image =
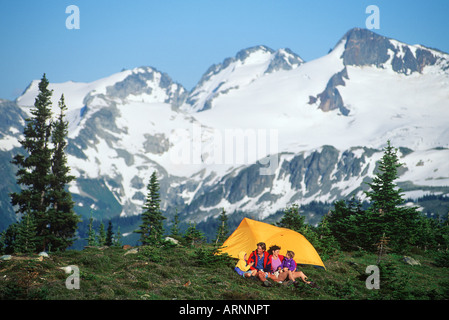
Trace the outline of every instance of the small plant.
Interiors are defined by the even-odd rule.
[[[139,250],[139,256],[140,258],[147,259],[152,262],[159,263],[163,261],[164,260],[162,256],[161,248],[152,246],[141,246]]]
[[[199,266],[210,267],[214,266],[215,267],[219,266],[220,267],[228,267],[233,264],[231,257],[227,254],[218,254],[218,247],[213,247],[209,248],[204,246],[201,246],[195,250],[195,258]]]
[[[189,223],[189,226],[185,232],[184,237],[185,244],[193,247],[197,245],[201,244],[205,242],[205,237],[203,233],[199,230],[196,228],[196,224]]]

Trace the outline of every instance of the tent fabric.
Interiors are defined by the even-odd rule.
[[[256,249],[259,242],[265,242],[268,251],[270,246],[276,245],[281,247],[280,254],[285,255],[288,249],[296,254],[294,258],[297,264],[310,265],[321,267],[325,269],[325,266],[317,252],[310,242],[301,234],[290,229],[278,227],[265,223],[253,220],[248,218],[244,218],[238,227],[228,238],[223,244],[220,250],[221,253],[226,253],[236,259],[241,251],[245,251],[248,257],[250,253]]]

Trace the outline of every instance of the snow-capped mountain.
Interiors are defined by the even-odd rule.
[[[401,160],[404,164],[399,181],[408,196],[418,196],[428,193],[449,194],[449,54],[418,45],[410,45],[378,35],[368,30],[355,28],[347,32],[328,54],[318,59],[306,62],[288,49],[275,50],[262,46],[246,49],[208,69],[195,87],[189,92],[181,85],[173,82],[169,76],[151,67],[144,67],[127,70],[90,83],[52,83],[54,109],[62,93],[68,106],[69,134],[68,159],[72,174],[78,178],[70,187],[78,213],[88,217],[92,208],[98,217],[131,216],[141,213],[150,174],[156,169],[161,183],[162,205],[168,217],[173,216],[176,207],[182,218],[198,221],[217,214],[224,208],[229,213],[237,211],[264,218],[292,203],[307,203],[313,200],[331,201],[354,194],[361,195],[372,176],[387,140],[400,149]],[[0,101],[0,109],[12,116],[0,121],[0,158],[10,172],[14,170],[8,162],[19,146],[18,139],[22,131],[25,118],[36,97],[38,80],[34,80],[16,102]]]
[[[258,46],[242,50],[237,53],[235,57],[226,59],[220,64],[211,66],[206,72],[192,91],[182,109],[195,112],[210,109],[214,99],[222,95],[227,95],[230,91],[239,90],[267,74],[271,74],[281,70],[291,70],[296,68],[304,62],[300,57],[292,52],[288,49],[280,49],[276,51],[264,46]]]

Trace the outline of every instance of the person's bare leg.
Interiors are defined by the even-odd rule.
[[[275,282],[280,282],[284,281],[286,277],[281,273],[280,274],[279,273],[277,277],[276,274],[269,274],[268,277]]]
[[[301,271],[296,271],[296,273],[295,271],[293,275],[292,273],[293,281],[295,281],[294,279],[299,277],[304,283],[309,284],[312,282],[308,281],[307,280],[307,276]]]
[[[282,282],[286,280],[288,276],[288,273],[287,272],[283,272],[281,273],[280,273],[277,279],[278,282],[281,282],[282,280]]]

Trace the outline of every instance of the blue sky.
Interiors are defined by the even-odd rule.
[[[365,12],[368,5],[375,5],[379,8],[380,28],[374,32],[411,44],[421,44],[449,52],[449,17],[449,0],[414,1],[410,0],[381,1],[377,0],[317,0],[313,1],[285,0],[134,0],[127,1],[104,0],[0,0],[0,98],[13,100],[18,97],[33,79],[40,79],[45,72],[50,82],[80,81],[88,82],[108,76],[121,70],[142,66],[151,66],[168,74],[173,80],[182,84],[189,90],[195,85],[210,65],[222,62],[225,58],[233,56],[240,50],[257,45],[265,45],[273,49],[289,48],[308,62],[326,54],[348,30],[354,27],[365,27],[366,18],[371,15]],[[66,20],[69,16],[65,8],[71,4],[79,7],[80,29],[66,29]]]

